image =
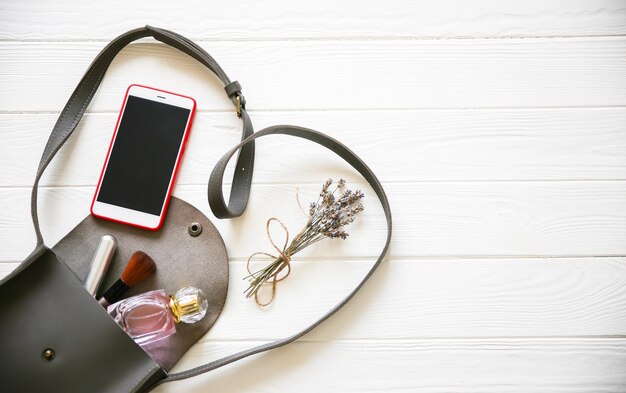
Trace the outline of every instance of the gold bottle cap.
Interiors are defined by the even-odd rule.
[[[199,321],[205,316],[208,305],[206,297],[200,289],[193,287],[184,287],[169,297],[169,305],[176,323],[193,323]]]

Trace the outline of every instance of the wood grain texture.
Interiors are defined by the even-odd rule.
[[[513,180],[626,180],[626,108],[578,108],[537,110],[447,110],[268,112],[254,112],[252,117],[257,130],[276,123],[297,124],[325,132],[342,141],[355,151],[387,182]],[[0,114],[0,187],[30,186],[43,149],[56,119],[57,114]],[[343,171],[349,166],[326,149],[297,138],[269,137],[258,141],[254,179],[258,183],[293,183],[301,181],[303,172],[311,179],[323,178],[336,167]],[[91,114],[86,115],[77,131],[53,163],[42,181],[42,185],[95,185],[117,117],[115,113]],[[239,141],[241,124],[232,113],[199,113],[196,118],[177,184],[206,184],[211,169],[227,147]],[[348,180],[358,180],[358,176],[350,176]]]
[[[216,58],[232,79],[241,79],[249,110],[306,109],[372,109],[603,106],[626,105],[626,78],[621,78],[626,68],[626,37],[610,38],[558,39],[462,40],[406,40],[242,42],[198,42]],[[59,111],[89,64],[105,43],[95,42],[60,42],[46,43],[0,42],[0,83],[5,94],[0,97],[0,111]],[[187,94],[197,99],[200,110],[234,110],[217,79],[193,59],[161,44],[149,42],[131,45],[116,58],[90,108],[94,111],[118,111],[127,85],[138,83]],[[240,61],[243,53],[247,61]]]
[[[474,256],[563,255],[578,256],[625,255],[626,219],[626,182],[534,182],[402,183],[385,185],[394,213],[394,235],[390,254],[396,257],[425,256]],[[295,185],[253,185],[249,206],[246,215],[236,220],[216,220],[215,224],[223,235],[230,257],[245,258],[252,253],[267,247],[264,231],[265,220],[273,216],[281,217],[294,233],[303,225],[305,219],[296,202],[295,194],[298,188],[303,202],[313,199],[324,179],[316,179],[315,183]],[[45,239],[51,246],[88,214],[94,187],[44,188],[40,193],[40,218]],[[383,244],[385,229],[381,208],[368,187],[362,187],[366,194],[366,210],[350,231],[352,237],[346,242],[332,242],[313,251],[304,251],[305,256],[331,257],[338,255],[353,257],[377,255]],[[1,260],[20,260],[32,250],[34,239],[29,213],[29,188],[4,188],[0,194],[0,204],[13,207],[0,211],[0,238],[6,239]],[[173,193],[202,210],[211,218],[206,198],[206,186],[178,186]]]
[[[398,260],[391,258],[382,265],[365,287],[341,313],[307,336],[309,340],[395,339],[462,337],[491,337],[622,336],[626,335],[626,258],[503,259],[483,260],[472,259],[452,260]],[[203,341],[254,339],[278,339],[303,329],[340,301],[366,272],[373,262],[364,260],[346,261],[337,258],[332,260],[302,261],[294,265],[293,275],[278,288],[278,296],[269,313],[241,296],[248,284],[241,278],[246,276],[243,260],[231,262],[231,283],[225,312]]]
[[[306,340],[324,341],[341,340],[406,340],[419,338],[540,337],[622,336],[626,335],[626,258],[562,258],[557,259],[427,260],[387,260],[346,309],[306,336]],[[244,261],[231,260],[229,293],[223,314],[201,342],[279,339],[306,327],[342,299],[370,267],[372,261],[312,260],[295,259],[292,276],[278,287],[277,297],[270,310],[261,309],[242,295],[246,286]],[[0,263],[0,278],[8,274],[17,263]]]
[[[509,393],[544,392],[593,392],[614,393],[623,391],[626,372],[623,366],[626,361],[626,340],[593,338],[583,339],[521,339],[490,339],[470,340],[456,339],[434,340],[372,341],[300,342],[184,382],[177,382],[159,387],[155,392],[198,392],[216,391],[233,393],[290,391],[315,392],[472,392]],[[210,343],[193,346],[176,369],[183,370],[205,361],[250,347],[258,342],[239,343]]]
[[[199,0],[181,3],[144,0],[129,2],[119,0],[83,2],[63,1],[34,1],[4,0],[0,6],[0,39],[29,40],[108,40],[126,30],[138,27],[146,23],[184,33],[194,39],[219,40],[277,40],[311,38],[320,39],[386,38],[477,37],[613,35],[626,33],[624,3],[617,0],[548,1],[528,0],[521,2],[503,2],[495,0],[475,0],[470,3],[460,0],[429,2],[418,2],[407,0],[390,0],[382,7],[380,3],[352,0],[339,2],[322,0],[311,3],[293,3],[275,0],[261,2],[249,1],[207,3]],[[108,23],[96,23],[105,19]]]
[[[346,309],[306,336],[306,340],[324,341],[343,340],[401,340],[432,338],[545,337],[626,336],[626,258],[490,259],[477,259],[391,259],[386,261]],[[244,261],[231,259],[229,292],[224,311],[202,342],[278,339],[293,334],[309,325],[342,299],[371,266],[372,261],[364,260],[343,261],[339,259],[303,260],[295,257],[292,276],[279,285],[277,298],[270,309],[261,309],[242,295],[247,286]],[[16,267],[17,263],[0,263],[0,279]]]

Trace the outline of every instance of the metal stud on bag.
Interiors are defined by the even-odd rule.
[[[198,222],[193,222],[189,225],[188,229],[188,233],[192,236],[195,237],[201,234],[202,232],[202,225]]]
[[[55,351],[51,348],[46,348],[42,353],[42,358],[47,362],[48,362],[52,361],[55,357]]]

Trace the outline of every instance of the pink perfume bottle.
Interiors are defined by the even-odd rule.
[[[164,290],[157,290],[144,293],[118,302],[108,307],[107,311],[113,318],[125,331],[131,337],[140,345],[143,346],[167,337],[175,333],[177,323],[194,323],[200,320],[205,316],[208,305],[206,297],[200,289],[193,287],[184,287],[171,296],[167,296]]]

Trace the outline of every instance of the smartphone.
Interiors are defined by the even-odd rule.
[[[157,230],[162,226],[177,172],[194,117],[196,105],[195,100],[189,97],[149,87],[133,84],[127,90],[92,203],[90,212],[97,217],[146,229]]]

